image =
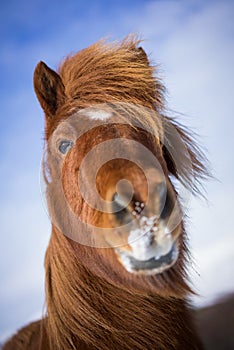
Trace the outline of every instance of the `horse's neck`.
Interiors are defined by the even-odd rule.
[[[47,287],[51,288],[51,292],[47,294],[48,315],[49,323],[52,327],[47,332],[52,334],[52,338],[57,338],[57,343],[51,348],[56,349],[70,348],[75,349],[122,350],[169,349],[201,349],[191,321],[191,316],[184,300],[175,298],[166,298],[156,295],[146,295],[134,293],[111,284],[91,273],[81,266],[77,266],[76,274],[69,275],[69,268],[63,260],[58,272],[58,266],[50,266],[47,278]],[[53,249],[50,253],[52,260],[57,258]],[[57,280],[61,277],[61,281]]]
[[[199,349],[191,319],[191,315],[184,301],[180,299],[170,298],[165,298],[155,295],[147,296],[132,294],[122,290],[108,286],[107,290],[100,289],[101,293],[97,304],[93,305],[96,311],[109,322],[113,345],[109,348],[114,349],[170,349]],[[96,324],[92,325],[96,329]],[[101,345],[98,349],[102,349]]]

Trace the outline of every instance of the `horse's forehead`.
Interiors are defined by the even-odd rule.
[[[159,138],[162,133],[162,124],[160,116],[155,114],[155,112],[147,108],[128,103],[119,102],[112,105],[102,104],[95,106],[88,107],[79,110],[75,110],[67,115],[66,117],[62,116],[50,137],[55,137],[59,135],[68,137],[70,133],[72,139],[75,135],[78,138],[85,133],[95,129],[94,133],[102,134],[105,132],[111,131],[112,133],[117,132],[121,129],[122,133],[133,133],[134,128],[141,128],[148,132],[153,133]],[[109,124],[110,128],[95,128],[102,125],[105,126]],[[128,125],[127,127],[123,127],[123,124]],[[117,125],[113,128],[113,124]],[[117,126],[121,123],[121,127]],[[132,129],[128,127],[132,126]]]

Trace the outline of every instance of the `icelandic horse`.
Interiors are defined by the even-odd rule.
[[[157,74],[157,68],[152,66],[145,52],[139,45],[140,41],[131,36],[121,42],[111,43],[100,41],[66,58],[56,72],[41,61],[36,67],[34,74],[34,86],[36,94],[45,115],[45,153],[43,169],[46,186],[46,195],[52,226],[52,232],[45,259],[46,287],[46,313],[42,320],[32,323],[21,330],[4,345],[3,350],[33,349],[38,350],[95,350],[142,350],[163,349],[196,350],[204,348],[195,329],[189,297],[193,292],[189,285],[186,269],[190,259],[184,221],[184,213],[181,202],[181,189],[198,193],[200,180],[207,175],[203,156],[190,133],[173,118],[165,115],[165,90]]]

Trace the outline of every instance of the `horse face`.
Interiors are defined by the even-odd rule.
[[[113,252],[115,257],[124,269],[131,273],[145,275],[160,273],[169,268],[177,261],[179,247],[178,241],[181,231],[181,214],[177,199],[176,193],[169,179],[166,164],[162,154],[162,147],[151,134],[140,128],[134,128],[130,125],[116,122],[116,118],[109,117],[108,123],[98,123],[91,121],[87,131],[82,130],[82,125],[88,125],[87,114],[83,111],[69,120],[61,123],[48,142],[48,152],[53,164],[52,176],[53,181],[49,186],[48,200],[52,215],[52,221],[56,223],[62,232],[79,243],[105,249],[110,248]],[[60,190],[56,187],[60,183]],[[100,111],[100,116],[105,112]]]

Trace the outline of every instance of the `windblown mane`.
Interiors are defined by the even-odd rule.
[[[114,44],[109,44],[102,40],[85,49],[81,50],[77,54],[68,56],[60,66],[58,71],[64,85],[66,98],[64,107],[66,111],[71,111],[84,108],[94,104],[98,104],[110,102],[125,102],[144,106],[159,111],[163,110],[164,104],[164,99],[163,95],[164,87],[158,78],[155,78],[154,72],[156,68],[151,66],[146,55],[142,49],[138,47],[140,41],[129,35],[123,42]],[[56,125],[56,120],[54,120],[53,127]],[[62,120],[58,118],[58,122]]]

